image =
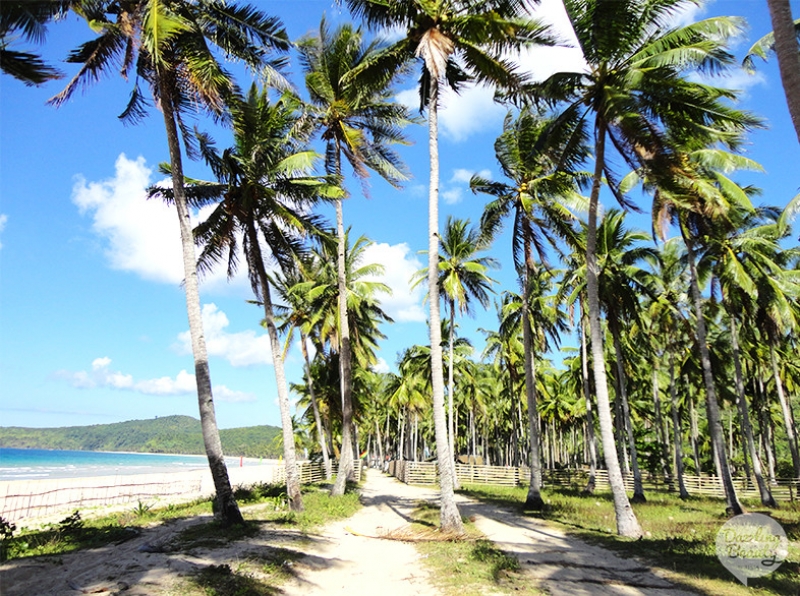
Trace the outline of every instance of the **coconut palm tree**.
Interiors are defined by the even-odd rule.
[[[64,89],[48,102],[58,107],[71,98],[76,90],[95,82],[106,73],[121,73],[126,79],[133,74],[133,89],[127,105],[119,118],[133,124],[145,117],[148,101],[141,85],[146,85],[163,116],[169,153],[173,200],[178,213],[184,271],[184,283],[201,422],[206,450],[217,495],[217,514],[224,523],[242,522],[227,475],[216,423],[207,353],[202,325],[194,243],[189,210],[184,191],[184,179],[179,130],[187,138],[186,114],[202,108],[219,117],[224,117],[226,102],[234,88],[233,80],[214,52],[216,48],[228,59],[242,61],[255,71],[275,74],[284,61],[269,58],[271,51],[288,52],[289,41],[280,21],[246,5],[232,5],[222,0],[125,0],[105,1],[79,0],[71,6],[87,22],[96,37],[82,44],[68,56],[67,62],[82,65]]]
[[[326,143],[326,172],[331,175],[342,176],[342,155],[358,178],[365,178],[371,168],[397,188],[407,177],[406,169],[391,145],[407,143],[401,129],[410,121],[406,108],[393,100],[392,76],[362,77],[345,82],[345,77],[372,58],[379,49],[377,41],[366,43],[360,29],[344,24],[331,33],[323,17],[317,37],[305,37],[298,45],[314,120],[321,137]],[[337,478],[330,494],[343,494],[347,477],[351,477],[353,468],[351,431],[353,415],[352,394],[352,359],[347,309],[345,270],[345,234],[342,201],[336,203],[338,249],[337,256],[338,270],[340,341],[340,375],[343,422],[342,441]]]
[[[27,85],[40,85],[50,80],[61,78],[64,74],[44,62],[39,55],[30,52],[11,49],[19,37],[31,42],[40,43],[44,40],[48,23],[64,16],[72,4],[78,4],[77,0],[6,0],[0,6],[0,71],[14,77]]]
[[[456,333],[456,306],[461,314],[472,314],[472,301],[476,300],[484,308],[488,307],[491,285],[496,282],[486,274],[489,268],[498,268],[499,264],[492,258],[478,255],[489,248],[488,239],[481,235],[479,228],[470,228],[468,220],[455,219],[449,216],[446,221],[444,233],[440,243],[441,252],[439,258],[439,279],[440,293],[448,307],[449,312],[448,335],[448,397],[447,408],[449,449],[453,456],[451,460],[455,466],[453,403],[454,397],[454,344]],[[414,287],[427,277],[427,269],[422,269],[416,273],[413,279]],[[452,478],[456,479],[454,467]]]
[[[268,90],[259,91],[253,84],[246,98],[231,102],[234,139],[234,146],[220,153],[211,139],[203,133],[196,133],[201,155],[215,176],[216,182],[191,181],[186,190],[188,199],[197,205],[214,204],[216,208],[194,230],[195,239],[202,248],[198,261],[198,269],[204,273],[220,262],[226,263],[228,276],[233,276],[237,270],[240,245],[246,259],[248,275],[254,295],[264,310],[264,322],[269,336],[281,415],[288,498],[292,510],[303,510],[302,499],[295,461],[294,437],[283,354],[278,335],[271,288],[273,281],[267,273],[273,263],[284,272],[295,268],[299,258],[307,249],[303,241],[306,235],[324,236],[326,232],[322,220],[310,213],[312,206],[321,199],[336,200],[342,190],[312,172],[318,154],[306,148],[310,131],[307,120],[302,117],[300,101],[286,93],[274,103],[270,102]]]
[[[726,39],[742,30],[742,19],[718,17],[679,27],[672,26],[675,13],[692,2],[679,0],[657,0],[645,3],[634,0],[565,0],[565,6],[587,65],[584,72],[554,74],[545,82],[528,88],[530,94],[565,101],[564,116],[591,119],[595,161],[588,216],[586,251],[588,308],[593,367],[601,432],[614,502],[618,534],[637,538],[642,532],[626,495],[616,455],[609,401],[600,313],[597,249],[597,223],[601,185],[605,179],[617,199],[624,202],[606,156],[606,144],[609,140],[622,160],[634,167],[652,164],[653,160],[671,154],[666,137],[667,131],[694,139],[737,139],[747,124],[742,114],[724,103],[732,92],[688,80],[688,73],[720,70],[733,63],[733,58],[725,49]]]
[[[609,332],[612,338],[615,358],[618,403],[621,410],[621,425],[628,437],[628,447],[634,478],[633,502],[644,502],[645,498],[629,406],[625,367],[626,358],[622,346],[622,329],[624,324],[638,321],[640,306],[639,297],[650,293],[650,280],[647,272],[638,266],[639,262],[657,260],[656,252],[653,248],[640,244],[651,239],[646,233],[624,228],[624,212],[612,209],[605,214],[598,227],[597,234],[597,254],[599,297],[601,308],[605,313]],[[572,303],[587,290],[588,278],[585,263],[570,272],[564,286],[573,289],[568,302]],[[584,231],[576,243],[578,247],[585,248],[587,235]]]
[[[797,40],[800,23],[800,19],[793,20],[791,6],[789,0],[767,0],[773,30],[769,33],[754,43],[743,60],[743,66],[752,73],[755,69],[753,58],[758,57],[766,60],[769,53],[774,52],[777,56],[781,80],[789,111],[799,142],[800,140],[800,76],[800,47]]]
[[[308,279],[316,277],[317,269],[314,265],[318,263],[311,258],[298,261],[296,268],[281,272],[271,278],[271,282],[284,306],[283,308],[276,307],[281,322],[279,329],[285,336],[282,358],[284,358],[294,337],[294,329],[299,330],[301,350],[303,357],[307,389],[314,419],[314,426],[322,456],[326,479],[331,479],[332,473],[329,452],[326,439],[329,435],[329,431],[323,423],[315,391],[308,346],[317,319],[308,292],[301,292],[296,286]]]
[[[465,0],[402,0],[391,2],[383,0],[347,0],[346,4],[354,15],[361,18],[371,27],[397,27],[405,30],[405,36],[375,57],[365,68],[373,72],[389,73],[417,59],[422,63],[420,86],[421,105],[428,109],[430,167],[428,228],[428,285],[430,312],[429,323],[433,388],[433,408],[439,461],[450,461],[452,455],[449,451],[444,412],[444,385],[440,328],[438,281],[439,216],[438,210],[439,170],[438,145],[438,110],[441,99],[440,86],[457,87],[468,80],[508,88],[519,87],[525,79],[505,55],[535,43],[553,43],[544,26],[528,17],[528,1],[487,0],[479,3]],[[462,532],[464,528],[454,499],[452,466],[441,466],[441,528],[446,531]]]
[[[523,310],[529,307],[531,282],[539,266],[534,260],[534,252],[538,253],[540,263],[547,263],[546,247],[558,247],[558,239],[572,236],[573,209],[583,207],[584,202],[577,191],[578,184],[586,177],[576,169],[587,156],[584,129],[578,120],[549,118],[530,107],[525,107],[515,119],[511,113],[505,118],[504,131],[495,143],[495,153],[504,175],[510,182],[493,182],[474,175],[471,181],[471,190],[496,197],[485,207],[481,222],[482,233],[491,239],[498,234],[507,216],[512,218],[512,253],[523,294],[521,302]],[[541,474],[536,400],[534,386],[532,332],[526,322],[522,327],[525,361],[526,392],[530,423],[531,478],[526,506],[537,511],[543,507],[541,496]],[[529,315],[522,315],[522,321],[535,320]]]

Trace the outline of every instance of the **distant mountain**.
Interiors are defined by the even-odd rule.
[[[110,451],[123,451],[148,453],[205,454],[200,421],[192,417],[176,415],[145,420],[136,420],[118,423],[84,426],[49,428],[0,427],[0,447],[67,450]],[[281,428],[265,425],[221,430],[220,434],[225,456],[235,456],[277,458],[282,452]]]

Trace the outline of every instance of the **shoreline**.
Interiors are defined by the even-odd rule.
[[[215,490],[210,470],[207,466],[203,468],[173,472],[166,471],[128,474],[112,474],[63,478],[31,479],[0,481],[0,515],[8,522],[29,527],[55,522],[63,516],[77,509],[86,514],[100,513],[117,508],[125,508],[140,502],[162,506],[214,495]],[[262,483],[273,483],[277,481],[276,472],[280,467],[280,460],[266,460],[260,465],[227,467],[232,487]]]

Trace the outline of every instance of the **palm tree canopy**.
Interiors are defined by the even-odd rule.
[[[317,36],[307,36],[298,43],[301,64],[305,73],[305,81],[310,99],[311,114],[327,145],[326,158],[326,172],[340,174],[339,154],[340,150],[358,178],[367,178],[369,168],[375,171],[396,188],[408,177],[407,169],[392,146],[409,144],[401,128],[414,121],[404,106],[394,101],[390,78],[360,76],[357,80],[345,81],[349,74],[371,60],[382,47],[378,41],[366,42],[361,29],[348,25],[342,25],[332,32],[323,18]]]
[[[20,37],[26,41],[40,44],[44,41],[47,23],[62,18],[76,0],[4,0],[0,5],[0,70],[5,73],[18,79],[27,85],[39,85],[51,80],[61,78],[63,74],[43,61],[39,55],[29,52],[10,49]]]
[[[533,3],[526,0],[487,0],[477,3],[466,0],[407,0],[388,2],[381,0],[347,0],[347,6],[354,15],[361,18],[371,27],[382,28],[398,27],[407,31],[404,38],[388,47],[365,66],[374,72],[388,73],[416,58],[422,62],[420,86],[421,107],[427,105],[432,81],[443,81],[456,90],[466,81],[495,85],[507,89],[518,88],[527,78],[507,56],[530,44],[554,45],[558,42],[548,31],[548,27],[528,16]]]
[[[164,100],[161,94],[168,94],[186,141],[191,135],[180,115],[203,108],[218,118],[224,118],[226,101],[235,92],[232,79],[211,50],[211,43],[229,58],[238,60],[273,82],[283,80],[278,71],[285,63],[285,57],[271,57],[272,52],[287,52],[290,46],[287,35],[279,20],[247,5],[235,5],[222,0],[121,0],[113,2],[77,0],[72,9],[85,19],[98,36],[80,45],[68,55],[67,62],[81,64],[80,69],[61,92],[48,101],[59,107],[77,91],[100,79],[107,72],[119,72],[126,78],[133,77],[133,88],[127,106],[119,117],[125,122],[137,122],[145,116],[148,102],[141,85],[149,86],[157,106]],[[161,75],[169,78],[158,81]]]

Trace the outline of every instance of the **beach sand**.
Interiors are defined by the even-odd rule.
[[[134,506],[139,502],[152,506],[163,506],[173,503],[188,501],[211,495],[215,492],[210,470],[206,468],[188,471],[174,471],[143,474],[121,474],[75,478],[59,478],[35,480],[0,481],[0,516],[19,527],[31,528],[55,522],[77,509],[85,517]],[[258,483],[272,483],[275,479],[275,471],[281,463],[276,460],[266,460],[259,466],[252,459],[246,465],[229,467],[228,472],[233,487]]]

